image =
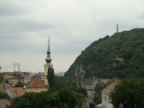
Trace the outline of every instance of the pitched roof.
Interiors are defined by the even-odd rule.
[[[110,83],[107,87],[103,89],[102,93],[106,95],[108,95],[114,90],[115,86],[119,84],[121,82],[118,80],[113,81],[115,82]]]
[[[21,96],[25,94],[25,90],[21,87],[12,87],[8,89],[13,95],[15,97]]]
[[[48,86],[45,84],[44,83],[41,79],[40,76],[36,75],[33,79],[28,85],[28,88],[44,88]]]
[[[16,72],[18,73],[3,73],[4,80],[5,79],[20,79],[24,78],[24,74],[19,72],[20,73]]]
[[[3,75],[4,79],[10,79],[15,78],[11,75],[9,74],[5,74]]]

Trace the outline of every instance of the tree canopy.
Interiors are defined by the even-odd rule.
[[[102,94],[101,93],[102,91],[106,86],[107,85],[102,82],[100,82],[95,85],[95,89],[93,90],[95,90],[94,99],[95,104],[100,104],[102,101]]]
[[[81,107],[85,101],[85,97],[87,96],[86,91],[84,88],[78,87],[76,83],[73,81],[66,82],[63,77],[55,77],[55,80],[56,84],[54,84],[52,89],[48,89],[50,90],[48,92],[34,93],[27,93],[24,95],[20,97],[14,98],[12,101],[12,108],[73,108],[78,107],[76,108],[81,108]]]
[[[94,97],[94,101],[96,104],[100,104],[102,101],[102,96],[101,92],[106,86],[106,84],[99,82],[101,83],[97,83],[95,86],[95,92]]]
[[[54,70],[51,66],[50,68],[49,66],[48,71],[47,77],[50,90],[54,85],[55,83],[55,79]]]
[[[0,83],[4,80],[3,76],[0,72]]]
[[[8,99],[9,101],[10,97],[6,94],[8,93],[0,93],[0,99]]]
[[[121,81],[119,85],[117,85],[113,92],[111,94],[112,104],[113,102],[114,108],[119,108],[120,103],[121,104],[125,107],[123,108],[144,108],[144,85],[143,87],[144,83],[144,79],[136,78],[129,78],[127,79],[123,79],[125,80]]]
[[[69,79],[73,79],[75,78],[75,74],[78,68],[80,68],[80,66],[83,66],[83,69],[85,72],[84,78],[91,78],[94,76],[97,78],[112,78],[114,77],[123,78],[131,76],[132,77],[144,77],[144,62],[143,64],[144,58],[144,29],[142,29],[137,28],[129,31],[125,31],[113,34],[112,36],[107,36],[98,40],[94,42],[85,49],[76,59],[65,74],[65,77]]]

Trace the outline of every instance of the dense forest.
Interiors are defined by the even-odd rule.
[[[124,31],[116,33],[115,33],[111,36],[107,36],[98,40],[94,42],[83,51],[81,53],[76,59],[65,74],[65,77],[71,79],[75,78],[75,75],[77,72],[82,73],[79,71],[84,70],[84,78],[92,78],[94,75],[96,79],[97,78],[111,78],[115,77],[120,78],[124,78],[129,76],[136,77],[144,77],[144,29],[142,28],[136,28],[129,31]]]

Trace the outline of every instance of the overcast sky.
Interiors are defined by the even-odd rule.
[[[51,40],[51,50],[52,64],[54,65],[55,73],[60,71],[65,72],[74,61],[81,52],[83,50],[94,41],[107,35],[112,35],[116,30],[116,24],[119,24],[119,31],[134,29],[132,28],[143,28],[144,24],[144,0],[0,0],[0,65],[3,67],[3,71],[7,69],[14,70],[8,67],[14,63],[21,63],[21,70],[26,69],[32,72],[36,72],[43,71],[43,66],[45,62],[47,48],[48,36]]]

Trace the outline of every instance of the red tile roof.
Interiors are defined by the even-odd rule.
[[[24,78],[25,74],[24,76],[24,73],[20,72],[16,72],[12,73],[3,73],[4,80],[5,79],[20,79]]]
[[[46,86],[42,80],[41,80],[40,76],[36,75],[33,79],[28,86],[28,88],[43,88],[47,87],[47,84]]]
[[[15,97],[21,96],[25,94],[25,90],[21,87],[12,87],[10,88],[9,89],[9,90],[13,95]]]
[[[15,78],[11,75],[9,74],[5,74],[3,75],[4,79],[10,79]]]

